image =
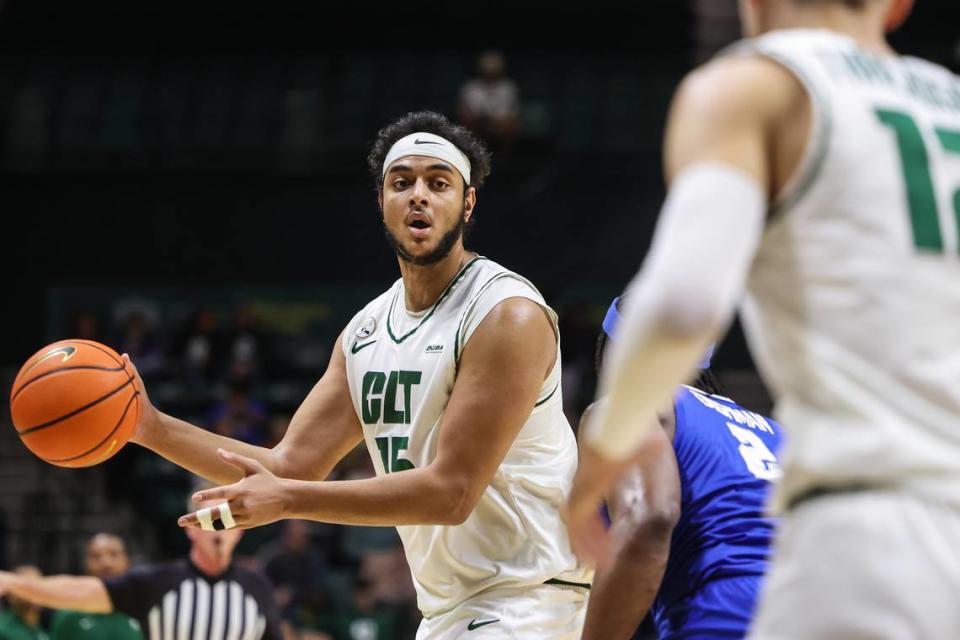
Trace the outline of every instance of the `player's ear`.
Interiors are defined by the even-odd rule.
[[[476,187],[468,186],[465,191],[464,200],[464,214],[465,222],[468,222],[472,216],[473,209],[475,208],[477,200]]]
[[[887,12],[885,23],[885,27],[887,34],[896,30],[906,21],[912,11],[915,0],[893,0]]]

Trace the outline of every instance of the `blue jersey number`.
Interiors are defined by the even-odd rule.
[[[782,476],[782,472],[775,456],[759,437],[750,430],[728,422],[726,426],[739,443],[739,452],[749,471],[759,479],[771,481],[778,479]]]

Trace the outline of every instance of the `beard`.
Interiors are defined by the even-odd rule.
[[[443,235],[435,249],[424,255],[416,256],[411,255],[403,246],[401,241],[390,230],[384,222],[383,227],[388,244],[400,259],[410,264],[418,266],[426,266],[434,264],[442,260],[448,256],[459,239],[463,238],[465,226],[464,213],[466,208],[462,209],[457,223]]]

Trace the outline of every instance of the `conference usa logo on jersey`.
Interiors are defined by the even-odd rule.
[[[376,321],[374,317],[370,317],[356,330],[355,334],[358,339],[365,339],[371,336],[376,329]]]

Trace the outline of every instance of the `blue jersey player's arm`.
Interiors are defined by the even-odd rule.
[[[662,419],[665,429],[655,429],[644,440],[635,465],[627,474],[607,501],[612,521],[610,538],[614,541],[613,556],[607,567],[597,571],[591,592],[582,640],[614,640],[630,638],[647,614],[660,587],[669,555],[672,534],[680,516],[680,480],[678,466],[672,443],[673,419]],[[581,430],[590,419],[595,405],[590,405],[581,421]]]

